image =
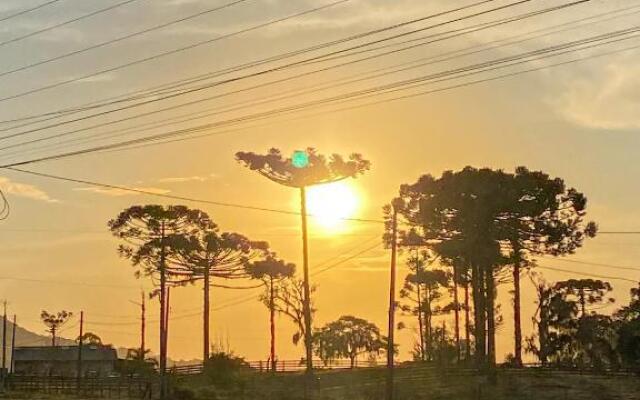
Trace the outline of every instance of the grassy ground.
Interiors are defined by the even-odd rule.
[[[640,378],[632,376],[590,375],[553,371],[527,370],[499,370],[495,384],[490,384],[486,377],[469,371],[411,367],[398,369],[396,373],[395,386],[395,400],[513,400],[547,400],[623,400],[640,399]],[[240,378],[231,387],[223,388],[213,385],[205,376],[185,378],[176,383],[177,397],[207,400],[240,399],[247,400],[296,400],[300,399],[329,400],[383,400],[385,392],[385,371],[376,369],[367,370],[318,372],[313,383],[305,385],[305,376],[297,374],[287,374],[272,376],[265,374],[254,374]]]

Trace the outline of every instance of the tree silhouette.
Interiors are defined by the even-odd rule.
[[[618,326],[616,347],[620,355],[624,365],[632,368],[636,368],[640,367],[640,287],[630,289],[631,299],[628,305],[623,307],[614,314]]]
[[[63,310],[56,313],[50,313],[44,310],[42,310],[40,318],[47,328],[52,338],[52,346],[55,347],[56,345],[56,335],[60,328],[68,322],[74,313]]]
[[[96,334],[91,332],[87,332],[82,335],[83,336],[78,336],[76,340],[76,341],[81,342],[84,344],[82,345],[102,346],[103,344],[102,339]]]
[[[203,286],[203,359],[208,360],[210,352],[210,287],[236,288],[241,289],[244,287],[236,287],[213,283],[213,278],[228,280],[246,279],[250,277],[245,268],[246,263],[253,259],[267,254],[268,243],[264,242],[252,241],[240,234],[231,232],[220,232],[219,227],[204,213],[200,213],[201,220],[198,224],[201,228],[191,233],[184,245],[177,248],[174,257],[176,261],[167,266],[167,272],[171,283],[176,285],[193,284],[202,280]]]
[[[469,271],[473,292],[476,353],[478,364],[483,362],[485,350],[490,365],[495,365],[495,305],[496,281],[506,265],[513,264],[514,294],[514,337],[516,362],[521,365],[520,278],[522,268],[532,265],[531,256],[543,254],[560,255],[570,253],[582,245],[584,238],[595,234],[596,224],[584,222],[586,198],[574,189],[567,189],[560,178],[553,179],[541,172],[532,172],[523,167],[517,168],[515,174],[498,170],[467,168],[457,172],[447,171],[440,178],[424,175],[414,184],[401,186],[400,193],[405,205],[401,213],[409,223],[423,228],[426,239],[447,264],[455,264]]]
[[[251,276],[262,281],[265,287],[265,292],[261,297],[261,299],[268,309],[270,314],[270,353],[271,371],[276,372],[276,362],[275,337],[276,331],[275,327],[276,299],[277,293],[281,288],[281,284],[282,280],[292,278],[295,272],[295,265],[276,258],[275,254],[271,254],[266,259],[253,262],[247,268]]]
[[[611,289],[611,285],[607,282],[587,279],[583,280],[572,279],[551,285],[544,282],[538,282],[538,308],[534,322],[537,326],[538,345],[535,344],[535,337],[528,338],[528,350],[537,355],[543,364],[551,363],[562,366],[603,368],[617,366],[619,357],[616,353],[614,338],[620,335],[615,332],[616,326],[611,317],[593,312],[587,313],[586,306],[600,304],[613,299],[607,299],[606,295]]]
[[[506,191],[510,204],[505,205],[509,208],[501,215],[507,232],[506,245],[510,253],[509,257],[513,267],[512,275],[514,286],[514,321],[515,363],[522,366],[522,337],[520,305],[521,301],[520,276],[523,269],[533,265],[530,257],[540,255],[549,255],[558,256],[574,253],[577,248],[581,247],[585,238],[595,236],[597,228],[594,222],[584,222],[587,200],[583,194],[572,188],[567,188],[561,178],[551,178],[541,171],[531,171],[524,167],[518,167],[512,177],[508,182],[510,190]]]
[[[123,211],[114,219],[109,221],[108,225],[113,235],[127,242],[118,248],[119,255],[131,261],[132,265],[138,269],[135,273],[135,277],[147,276],[159,284],[160,316],[160,354],[161,398],[165,397],[167,388],[165,379],[167,351],[167,330],[166,311],[168,307],[167,300],[168,265],[179,249],[185,248],[189,241],[189,237],[199,231],[208,227],[210,223],[202,211],[182,206],[145,205],[129,207]]]
[[[572,279],[559,282],[555,285],[554,290],[564,294],[568,301],[576,301],[579,307],[581,319],[587,315],[587,306],[596,305],[602,303],[603,301],[614,302],[613,297],[606,298],[607,294],[612,291],[612,287],[609,282],[591,279]]]
[[[304,313],[304,284],[302,280],[296,279],[284,279],[279,282],[275,291],[273,304],[276,312],[285,316],[291,320],[295,325],[297,329],[292,338],[293,344],[297,345],[301,339],[306,338],[306,327]],[[315,314],[316,310],[313,304],[313,300],[311,297],[310,313]],[[316,286],[310,286],[310,293],[313,294],[316,290]]]
[[[317,153],[315,149],[309,147],[305,152],[300,151],[294,152],[294,157],[288,158],[283,156],[280,150],[272,148],[267,154],[263,155],[250,152],[236,152],[236,159],[252,170],[281,185],[300,189],[303,248],[303,287],[304,291],[303,304],[305,331],[306,368],[308,373],[312,373],[312,323],[308,257],[306,194],[306,187],[326,183],[334,182],[358,176],[370,168],[370,162],[362,158],[360,154],[351,154],[346,161],[341,155],[333,154],[328,158]]]
[[[380,330],[376,325],[363,319],[352,316],[342,316],[338,320],[329,323],[317,330],[314,334],[314,347],[316,353],[326,364],[338,358],[349,358],[351,368],[356,367],[356,361],[358,356],[364,354],[377,355],[386,348],[387,344],[386,338],[380,334]]]

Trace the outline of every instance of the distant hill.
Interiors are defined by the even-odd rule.
[[[16,329],[16,346],[47,346],[51,344],[51,337],[47,335],[35,333],[24,328],[17,324]],[[62,337],[57,337],[56,342],[60,345],[71,345],[76,344],[74,340],[69,339]],[[9,320],[7,323],[7,346],[10,346],[12,334],[13,325]],[[2,340],[1,317],[0,319],[0,340]]]
[[[16,331],[16,347],[27,346],[51,346],[51,336],[44,334],[39,334],[26,329],[17,324]],[[13,325],[10,320],[7,323],[7,344],[8,348],[7,353],[7,359],[10,359],[10,349]],[[56,340],[57,345],[64,346],[76,345],[75,340],[62,337],[57,337]],[[168,361],[168,365],[190,365],[199,363],[202,360],[176,361],[169,359]],[[126,358],[128,348],[118,346],[114,344],[119,358]],[[1,317],[0,319],[0,340],[2,340]],[[157,358],[157,356],[151,353],[150,357]],[[64,326],[62,335],[70,333],[68,332],[64,332]],[[2,359],[0,353],[0,360]]]

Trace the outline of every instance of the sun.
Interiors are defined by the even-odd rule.
[[[345,225],[344,218],[348,218],[354,215],[360,204],[359,197],[354,188],[345,182],[337,182],[313,186],[307,189],[307,205],[308,213],[312,215],[311,219],[321,227],[333,231],[342,229]]]

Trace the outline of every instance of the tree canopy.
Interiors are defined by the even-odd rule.
[[[308,156],[308,163],[303,169],[295,166],[290,157],[284,157],[280,150],[272,148],[267,154],[262,155],[251,152],[236,152],[236,159],[250,169],[255,171],[275,182],[283,185],[297,188],[335,181],[357,176],[370,168],[370,162],[362,158],[361,154],[353,153],[347,159],[337,154],[327,157],[318,153],[315,148],[308,148],[306,152]]]

